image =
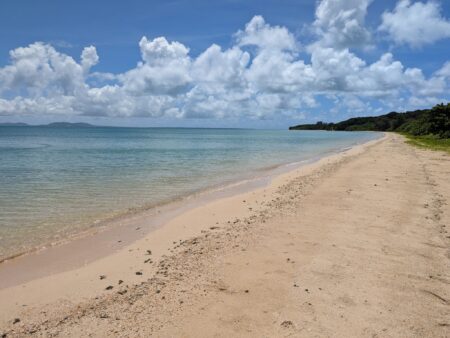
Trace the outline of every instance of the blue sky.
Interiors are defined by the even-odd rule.
[[[36,123],[55,121],[84,121],[102,124],[160,126],[213,126],[271,128],[283,128],[292,124],[321,120],[334,121],[353,116],[379,114],[391,111],[421,108],[449,99],[450,3],[443,1],[328,0],[226,1],[45,1],[3,0],[0,4],[0,121],[22,121]]]

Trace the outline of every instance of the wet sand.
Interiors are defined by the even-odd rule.
[[[77,268],[49,275],[0,290],[0,332],[12,336],[103,336],[211,337],[350,336],[417,336],[444,337],[450,335],[450,241],[449,232],[450,158],[446,154],[417,149],[406,144],[400,135],[387,135],[383,140],[371,142],[279,176],[264,188],[222,198],[183,212],[138,240],[111,253]]]

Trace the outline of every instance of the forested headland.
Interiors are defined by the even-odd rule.
[[[334,123],[329,123],[320,121],[315,124],[306,124],[294,126],[289,128],[291,130],[319,130],[352,131],[393,131],[404,132],[416,136],[428,135],[432,134],[444,138],[450,138],[450,103],[442,104],[437,105],[430,109],[410,111],[401,113],[393,112],[381,116],[359,117],[351,118],[342,122]]]
[[[401,112],[391,112],[387,114],[379,116],[361,117],[351,118],[342,122],[330,123],[320,121],[314,124],[306,124],[294,126],[289,128],[291,130],[317,130],[340,131],[385,131],[398,132],[407,136],[413,144],[449,151],[450,147],[450,103],[446,104],[439,104],[430,109]]]

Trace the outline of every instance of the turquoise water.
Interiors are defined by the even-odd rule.
[[[0,127],[0,258],[10,255],[82,230],[108,218],[125,213],[131,208],[146,208],[211,187],[256,175],[266,168],[281,164],[306,160],[348,147],[378,137],[375,133],[315,132],[253,130],[219,129],[135,128],[114,128],[104,127],[82,128],[28,127]]]

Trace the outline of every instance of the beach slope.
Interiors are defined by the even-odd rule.
[[[278,177],[267,187],[243,194],[222,199],[179,215],[165,226],[116,254],[81,268],[0,290],[1,332],[13,337],[23,335],[78,337],[92,336],[220,337],[353,337],[444,337],[450,335],[450,236],[449,232],[450,158],[447,154],[411,147],[400,135],[388,134],[382,139],[321,160]]]

